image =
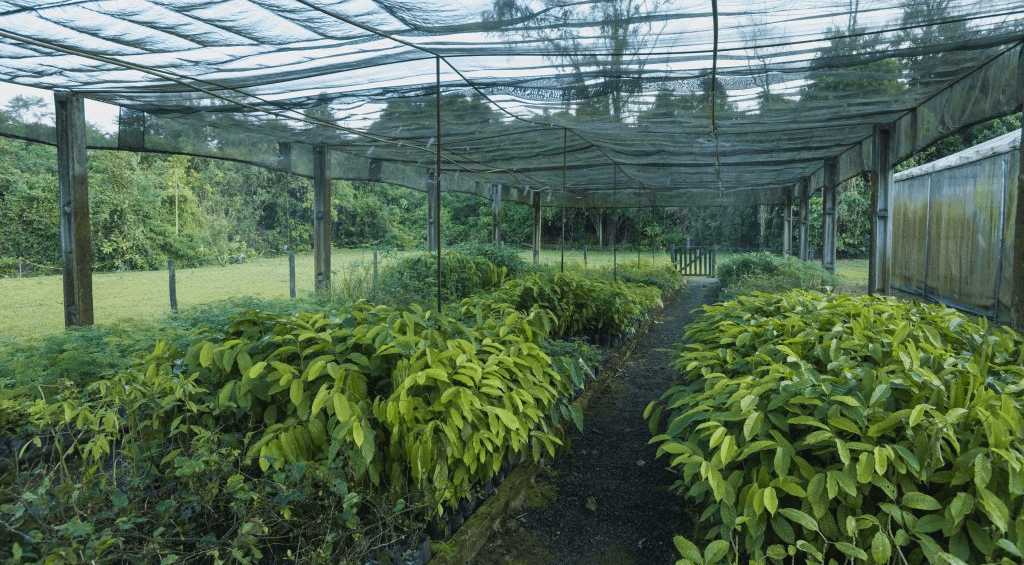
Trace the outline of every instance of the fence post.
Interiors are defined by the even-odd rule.
[[[169,289],[170,307],[173,313],[178,314],[178,308],[176,292],[176,275],[173,260],[168,260],[169,284]]]
[[[291,299],[296,299],[296,284],[295,261],[295,256],[294,252],[290,252],[288,260],[289,266],[289,294]]]
[[[584,244],[583,249],[583,257],[584,269],[588,268],[587,267],[588,259],[588,246]]]
[[[375,244],[373,247],[373,254],[372,277],[372,287],[376,289],[378,277],[378,246]]]

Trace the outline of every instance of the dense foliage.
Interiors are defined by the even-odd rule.
[[[735,256],[717,265],[717,273],[724,297],[734,297],[755,292],[785,292],[792,289],[821,289],[835,284],[835,277],[824,269],[819,262],[803,262],[794,257],[782,257],[768,253],[750,253]]]
[[[582,416],[572,402],[584,384],[597,355],[580,341],[555,341],[556,333],[567,337],[553,311],[541,305],[497,300],[500,290],[449,306],[449,315],[419,308],[356,303],[340,306],[313,301],[267,302],[245,299],[181,315],[160,323],[88,328],[48,338],[41,349],[13,345],[0,353],[0,469],[0,562],[121,563],[128,554],[145,562],[246,563],[285,561],[300,563],[361,563],[408,541],[412,535],[474,498],[508,463],[554,456],[569,430],[582,426]],[[597,281],[615,296],[623,312],[608,311],[615,321],[587,323],[607,326],[638,318],[636,304],[656,305],[659,289]],[[558,289],[568,305],[583,301],[569,295],[583,288],[578,274],[574,284]],[[504,270],[479,256],[465,259],[494,271]]]
[[[658,451],[680,475],[673,489],[696,505],[708,542],[703,552],[686,537],[676,538],[682,564],[735,562],[923,564],[1018,563],[1024,538],[1024,337],[1007,328],[989,327],[942,306],[909,304],[892,298],[861,297],[794,291],[779,295],[758,294],[711,306],[688,329],[675,362],[681,381],[647,409]]]

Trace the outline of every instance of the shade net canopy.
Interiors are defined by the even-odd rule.
[[[90,137],[92,147],[191,154],[237,160],[311,176],[313,145],[329,146],[331,178],[394,183],[423,190],[432,185],[439,148],[442,189],[488,195],[497,183],[506,199],[552,206],[623,207],[771,204],[814,191],[824,183],[826,163],[844,180],[872,169],[875,132],[890,131],[897,161],[964,127],[1021,109],[1021,44],[1024,37],[1024,4],[1017,0],[351,0],[0,0],[0,81],[50,90],[66,90],[121,107],[116,134]],[[53,127],[0,122],[0,134],[53,143]]]

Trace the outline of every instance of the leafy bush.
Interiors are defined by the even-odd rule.
[[[382,269],[378,281],[378,294],[382,302],[398,306],[411,304],[436,305],[438,281],[437,256],[433,254],[418,254],[389,264]],[[497,287],[505,280],[505,271],[483,257],[448,251],[441,254],[441,300],[445,303],[456,301],[481,291]]]
[[[1019,563],[1024,541],[1024,337],[1006,328],[990,328],[945,307],[913,305],[890,298],[857,297],[795,291],[779,296],[760,294],[705,308],[702,318],[689,325],[675,363],[683,379],[646,410],[659,451],[681,476],[672,488],[700,507],[709,542],[702,554],[689,539],[676,538],[682,564],[732,562],[742,557],[757,562],[917,564]]]
[[[638,266],[634,262],[630,262],[616,267],[617,275],[623,281],[657,287],[665,294],[678,290],[683,286],[683,276],[668,262],[645,262]],[[604,267],[603,271],[608,277],[610,269]]]
[[[526,263],[514,246],[499,246],[483,243],[462,243],[449,248],[450,250],[466,255],[483,257],[500,268],[504,268],[507,278],[514,278],[520,275],[526,267]]]
[[[542,308],[551,312],[556,323],[551,334],[557,338],[619,336],[631,330],[651,308],[661,305],[661,291],[655,287],[618,281],[592,279],[579,272],[541,271],[507,281],[498,291],[491,294],[472,297],[462,302],[462,314],[469,315],[490,309],[489,303],[506,304],[515,311],[528,312],[535,308]]]
[[[286,314],[246,311],[229,319],[225,330],[200,329],[186,348],[161,340],[144,361],[126,370],[76,386],[63,386],[58,393],[28,407],[38,434],[14,473],[0,487],[0,559],[48,562],[122,562],[124,554],[154,562],[165,559],[254,562],[264,559],[310,563],[363,562],[379,544],[403,535],[461,501],[509,461],[554,455],[569,425],[582,426],[582,418],[570,402],[584,378],[574,360],[552,360],[541,348],[553,323],[548,312],[486,314],[472,327],[430,311],[355,304],[333,312]]]
[[[784,292],[795,289],[817,290],[827,286],[834,286],[836,278],[816,262],[804,262],[792,256],[782,257],[768,252],[742,254],[725,261],[717,267],[717,274],[722,287],[723,297],[733,297],[754,292]]]

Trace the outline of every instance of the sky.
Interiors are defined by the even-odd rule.
[[[85,103],[86,121],[101,130],[109,134],[117,132],[118,107],[87,99]],[[52,107],[52,94],[48,91],[4,82],[0,82],[0,108],[6,107],[11,99],[18,95],[43,98],[49,104],[50,112],[42,117],[42,122],[52,124],[54,119]]]

